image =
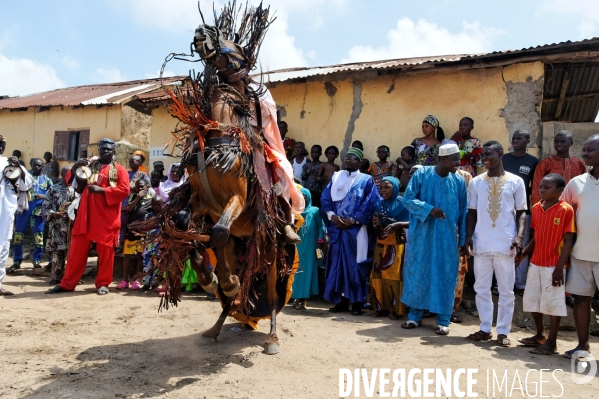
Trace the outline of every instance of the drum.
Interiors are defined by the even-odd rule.
[[[80,180],[88,182],[92,175],[92,172],[90,168],[86,166],[82,166],[78,168],[77,168],[75,172],[76,177],[79,181]]]
[[[20,167],[11,165],[4,168],[3,177],[9,181],[13,183],[14,183],[21,177],[22,173],[22,171]]]

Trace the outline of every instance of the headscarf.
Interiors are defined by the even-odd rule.
[[[144,162],[146,158],[147,158],[145,152],[141,151],[142,150],[138,150],[134,152],[133,155],[137,155],[143,158],[142,159]]]
[[[350,154],[355,156],[361,161],[363,158],[363,152],[359,149],[354,147],[350,147],[347,152],[347,154]]]
[[[428,115],[428,116],[424,118],[423,122],[425,122],[431,125],[436,128],[439,127],[440,124],[438,120],[435,116],[431,115]]]
[[[183,184],[186,180],[184,174],[179,181],[180,182],[176,182],[171,179],[171,172],[173,167],[180,167],[180,163],[174,163],[170,165],[167,174],[167,180],[161,183],[159,187],[159,194],[165,203],[169,203],[169,194],[171,190]]]
[[[390,183],[393,187],[392,197],[387,200],[380,200],[375,206],[375,214],[380,218],[386,218],[386,220],[382,220],[383,226],[399,221],[407,221],[409,217],[409,214],[407,210],[403,205],[403,200],[399,195],[400,183],[398,179],[394,177],[388,176],[381,180],[381,184],[386,181]]]
[[[314,208],[318,209],[316,207],[312,206],[312,201],[311,194],[309,190],[303,187],[301,189],[300,187],[300,192],[304,195],[305,199],[305,208],[301,215],[305,219],[307,214],[310,209],[310,208]]]

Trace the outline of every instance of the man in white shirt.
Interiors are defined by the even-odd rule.
[[[22,211],[27,205],[27,192],[31,187],[32,179],[26,169],[20,165],[17,157],[13,156],[7,158],[2,156],[6,147],[6,139],[0,134],[0,296],[6,296],[14,294],[2,287],[2,282],[6,274],[6,263],[8,258],[10,243],[13,233],[14,215],[17,210]],[[5,169],[9,166],[17,167],[21,169],[21,176],[15,181],[11,181],[4,175]]]
[[[599,134],[595,134],[585,141],[582,152],[582,158],[586,166],[591,167],[590,172],[571,178],[561,197],[575,209],[576,215],[577,238],[570,257],[571,266],[567,278],[566,291],[572,293],[574,298],[574,317],[579,344],[575,348],[564,353],[564,357],[572,358],[576,351],[590,352],[589,339],[589,331],[591,312],[591,302],[599,283],[599,207],[598,203],[599,193]]]
[[[484,144],[481,158],[488,172],[477,176],[469,184],[468,207],[468,227],[466,243],[474,257],[476,303],[481,322],[479,331],[469,335],[466,339],[474,341],[486,341],[492,338],[492,327],[494,306],[492,301],[491,288],[494,273],[496,277],[499,291],[499,298],[496,328],[497,332],[497,345],[505,347],[510,346],[510,341],[506,336],[510,332],[514,309],[515,255],[522,251],[527,205],[526,188],[521,178],[504,170],[502,162],[503,148],[499,142],[493,140]]]

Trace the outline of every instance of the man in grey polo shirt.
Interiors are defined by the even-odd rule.
[[[583,351],[590,352],[589,339],[591,304],[596,288],[599,284],[599,247],[597,239],[599,235],[599,207],[596,202],[599,195],[599,134],[594,134],[585,142],[582,152],[582,157],[587,167],[591,168],[588,173],[572,178],[562,194],[562,198],[574,208],[576,213],[577,239],[571,254],[571,267],[567,276],[566,291],[572,293],[574,298],[574,317],[579,344],[575,348],[564,353],[564,357],[571,358],[576,351]]]

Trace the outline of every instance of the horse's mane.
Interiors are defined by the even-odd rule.
[[[215,9],[214,14],[215,27],[218,28],[224,39],[237,44],[243,51],[243,56],[248,70],[252,70],[256,68],[257,61],[261,45],[265,35],[269,27],[277,17],[270,17],[270,6],[264,8],[262,2],[256,7],[249,7],[247,1],[242,13],[242,5],[237,6],[237,0],[233,0],[223,6],[220,15],[217,16]]]

